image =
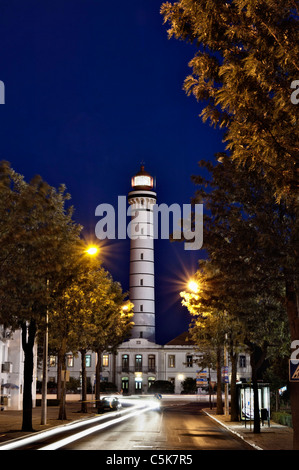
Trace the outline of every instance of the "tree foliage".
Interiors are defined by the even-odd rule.
[[[3,325],[12,329],[21,328],[22,334],[22,344],[25,358],[24,363],[23,420],[23,430],[32,430],[32,390],[33,368],[33,348],[36,337],[36,333],[44,320],[49,299],[48,281],[53,279],[63,271],[68,257],[69,248],[79,236],[81,227],[74,223],[72,219],[72,208],[66,209],[65,204],[69,197],[63,185],[58,190],[50,186],[37,175],[27,184],[23,177],[15,172],[6,161],[0,164],[0,236],[1,247],[0,264],[1,268],[0,277],[0,318]]]
[[[81,353],[82,359],[82,389],[85,390],[86,379],[85,374],[85,355],[87,350],[103,351],[115,348],[119,343],[127,337],[132,326],[132,304],[126,301],[126,294],[122,290],[121,285],[113,280],[110,274],[103,268],[99,259],[91,259],[81,254],[79,263],[75,261],[77,269],[75,274],[66,285],[58,286],[57,291],[53,290],[53,300],[49,318],[50,345],[58,352],[58,386],[61,387],[60,380],[61,368],[65,368],[65,358],[67,351],[76,354]],[[66,384],[62,381],[62,393],[60,393],[61,404],[60,411],[60,419],[65,419],[64,393]],[[100,377],[96,377],[99,383]],[[85,395],[82,399],[84,403]]]
[[[186,299],[190,310],[197,314],[202,321],[197,322],[200,327],[203,319],[224,310],[237,319],[237,335],[247,347],[251,357],[252,377],[255,384],[261,376],[261,372],[266,360],[280,351],[290,345],[290,336],[293,340],[298,333],[298,318],[296,301],[290,293],[290,285],[295,292],[298,288],[297,254],[298,250],[298,226],[296,220],[296,211],[282,201],[278,204],[273,195],[272,188],[256,171],[238,166],[223,154],[220,162],[214,166],[210,163],[200,162],[200,166],[209,172],[208,176],[199,175],[193,178],[198,187],[193,201],[205,204],[206,212],[204,219],[204,246],[208,253],[208,261],[201,261],[196,277],[201,289],[199,295],[188,294],[192,298]],[[240,325],[244,329],[240,333]]]
[[[272,184],[277,200],[286,199],[291,203],[298,203],[299,150],[298,145],[298,108],[291,101],[291,83],[298,78],[299,68],[297,59],[299,54],[298,21],[298,2],[293,0],[181,0],[177,2],[164,2],[160,10],[165,22],[169,24],[168,35],[195,44],[196,52],[189,64],[193,72],[185,79],[184,88],[188,95],[192,94],[202,105],[201,118],[224,130],[224,139],[231,158],[239,165],[245,165],[249,168],[254,168]]]

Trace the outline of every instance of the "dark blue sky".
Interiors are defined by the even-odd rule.
[[[118,195],[126,195],[130,188],[130,177],[139,170],[141,160],[145,162],[145,167],[156,179],[158,203],[189,203],[195,191],[190,175],[198,173],[197,162],[201,159],[211,159],[223,146],[219,133],[202,123],[198,115],[201,109],[193,97],[187,97],[182,89],[183,81],[190,70],[188,64],[194,53],[194,47],[183,42],[167,38],[167,29],[159,12],[162,0],[116,0],[109,2],[102,0],[0,0],[0,78],[5,84],[5,105],[0,106],[0,158],[11,162],[12,167],[28,180],[38,173],[53,187],[63,182],[72,196],[72,203],[76,210],[74,218],[85,227],[85,236],[93,236],[96,222],[95,209],[98,204],[109,203],[116,206]],[[182,244],[156,240],[156,341],[162,343],[168,341],[186,329],[191,318],[180,304],[179,292],[186,273],[194,271],[202,252],[184,251]],[[124,288],[128,290],[129,268],[129,241],[106,241],[103,252],[105,265]]]

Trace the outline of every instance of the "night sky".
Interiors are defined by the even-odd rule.
[[[96,224],[95,209],[100,203],[111,203],[117,208],[117,197],[129,193],[131,177],[139,170],[142,160],[146,169],[156,178],[157,204],[188,203],[196,190],[190,176],[199,172],[197,162],[201,159],[212,159],[215,153],[223,150],[221,135],[207,125],[198,116],[202,108],[193,97],[188,97],[182,89],[184,79],[190,72],[188,64],[194,53],[194,46],[167,37],[167,28],[160,13],[161,0],[113,0],[0,0],[0,79],[5,83],[5,105],[0,105],[0,158],[10,162],[15,171],[24,175],[27,181],[37,174],[54,187],[65,184],[75,207],[74,219],[83,226],[86,239],[93,238]],[[182,243],[171,243],[167,240],[156,240],[155,245],[156,299],[156,342],[163,344],[187,329],[190,318],[185,308],[181,306],[179,294],[188,275],[196,270],[198,259],[204,256],[202,251],[184,251]],[[102,250],[104,265],[127,291],[129,286],[129,240],[106,240]]]

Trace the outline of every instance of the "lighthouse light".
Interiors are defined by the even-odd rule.
[[[132,178],[132,186],[134,187],[139,186],[143,186],[152,187],[153,185],[153,180],[151,176],[143,175],[137,175]]]

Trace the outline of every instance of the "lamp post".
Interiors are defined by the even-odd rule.
[[[43,352],[43,370],[42,391],[41,414],[41,425],[43,425],[47,424],[47,387],[48,373],[47,369],[48,357],[48,308],[47,306],[46,312],[44,341]],[[48,292],[49,284],[49,279],[47,279],[47,290]]]
[[[228,365],[227,346],[227,333],[225,333],[224,353],[224,377],[225,393],[224,408],[224,412],[225,416],[228,416],[229,414],[229,409],[228,390],[228,376],[229,378],[228,371]]]
[[[82,411],[86,412],[86,395],[87,389],[86,376],[86,372],[85,363],[84,365],[83,361],[86,361],[85,355],[84,353],[84,357],[81,365],[82,369],[82,375],[81,373],[82,380]],[[89,245],[85,251],[86,254],[91,258],[92,258],[97,256],[99,252],[99,248],[95,245]],[[92,393],[94,390],[94,384],[92,384]],[[92,381],[95,382],[95,380]],[[96,373],[95,376],[96,378]]]

